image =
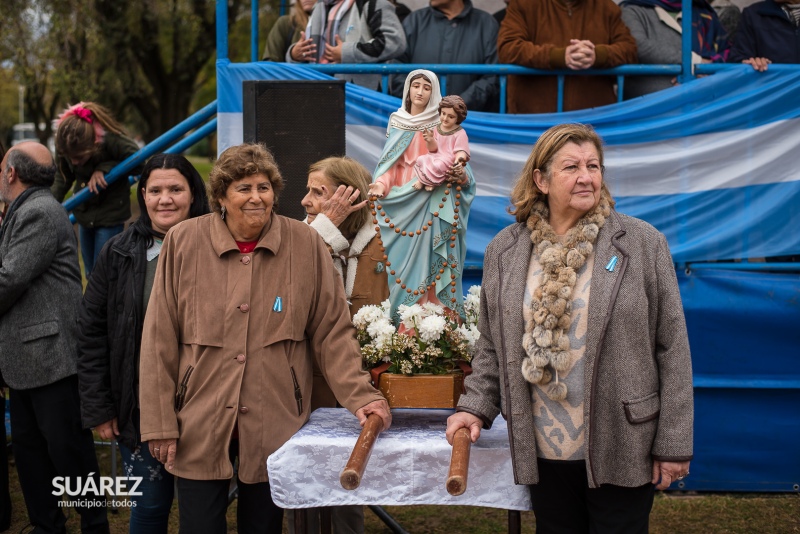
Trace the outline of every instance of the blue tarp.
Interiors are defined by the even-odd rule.
[[[702,269],[678,275],[687,322],[692,353],[695,394],[695,459],[692,463],[690,477],[685,480],[685,489],[702,490],[772,491],[800,491],[800,275]]]

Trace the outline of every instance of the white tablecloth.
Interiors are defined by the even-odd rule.
[[[282,508],[303,508],[342,505],[467,505],[519,510],[530,510],[530,499],[527,487],[514,485],[506,422],[501,416],[496,419],[491,429],[482,431],[480,439],[472,445],[469,465],[468,488],[464,494],[456,497],[447,493],[445,486],[452,448],[445,439],[446,420],[453,410],[421,410],[401,409],[393,410],[393,423],[390,429],[379,435],[364,473],[360,487],[350,492],[340,486],[339,477],[352,451],[361,429],[356,418],[344,409],[323,408],[313,412],[308,423],[285,444],[268,458],[267,464],[273,500]]]

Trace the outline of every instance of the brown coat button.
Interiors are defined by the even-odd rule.
[[[251,261],[251,260],[250,256],[245,256],[241,258],[241,262],[245,265],[249,265]]]
[[[248,312],[250,308],[248,304],[246,303],[239,305],[240,312],[246,313]]]
[[[242,414],[246,414],[249,412],[249,408],[243,406],[239,408],[239,412]]]
[[[246,358],[244,354],[239,354],[236,358],[236,360],[240,363],[244,363],[246,360]]]

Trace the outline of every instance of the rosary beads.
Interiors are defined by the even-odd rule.
[[[390,268],[392,264],[388,259],[378,223],[378,213],[385,223],[397,234],[411,238],[418,236],[432,228],[434,222],[432,218],[419,229],[404,230],[396,226],[384,210],[377,197],[373,195],[369,197],[369,206],[372,217],[372,221],[378,234],[378,240],[386,267]],[[436,280],[440,280],[446,270],[442,267],[432,283],[418,289],[411,289],[399,276],[393,281],[409,294],[420,295],[426,292],[435,290]],[[458,229],[459,210],[462,186],[456,186],[455,204],[450,241],[450,248],[455,248],[456,244]],[[448,182],[445,188],[444,196],[439,204],[439,209],[444,208],[452,189],[452,184]],[[451,274],[451,293],[456,293],[456,274]],[[448,266],[454,270],[459,265],[455,262]],[[388,272],[392,277],[396,276],[396,271],[392,269]],[[454,294],[450,301],[455,305],[457,301]],[[432,213],[434,218],[439,218],[439,212],[437,211]]]

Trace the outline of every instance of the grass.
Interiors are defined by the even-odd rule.
[[[747,494],[658,492],[656,496],[650,522],[652,534],[753,534],[800,534],[800,494]],[[438,533],[491,534],[505,531],[507,527],[507,511],[498,509],[471,507],[412,506],[403,507],[388,506],[385,510],[410,533]],[[12,466],[10,470],[10,486],[13,506],[11,532],[30,532],[12,455]],[[115,513],[108,513],[112,534],[128,533],[129,509],[120,509]],[[365,510],[365,534],[382,534],[391,532],[371,511]],[[110,474],[110,447],[96,447],[102,474]],[[535,533],[533,512],[522,512],[522,533],[527,534]],[[69,509],[68,532],[80,532],[80,518],[74,510]],[[228,512],[228,533],[236,532],[235,500]],[[178,520],[177,503],[174,503],[170,521],[170,532],[178,533]],[[118,468],[121,473],[121,461],[118,456]],[[289,532],[284,519],[284,532]]]
[[[207,182],[209,174],[214,163],[212,159],[204,157],[191,156],[187,156],[187,158],[197,170],[205,182],[206,180]]]

